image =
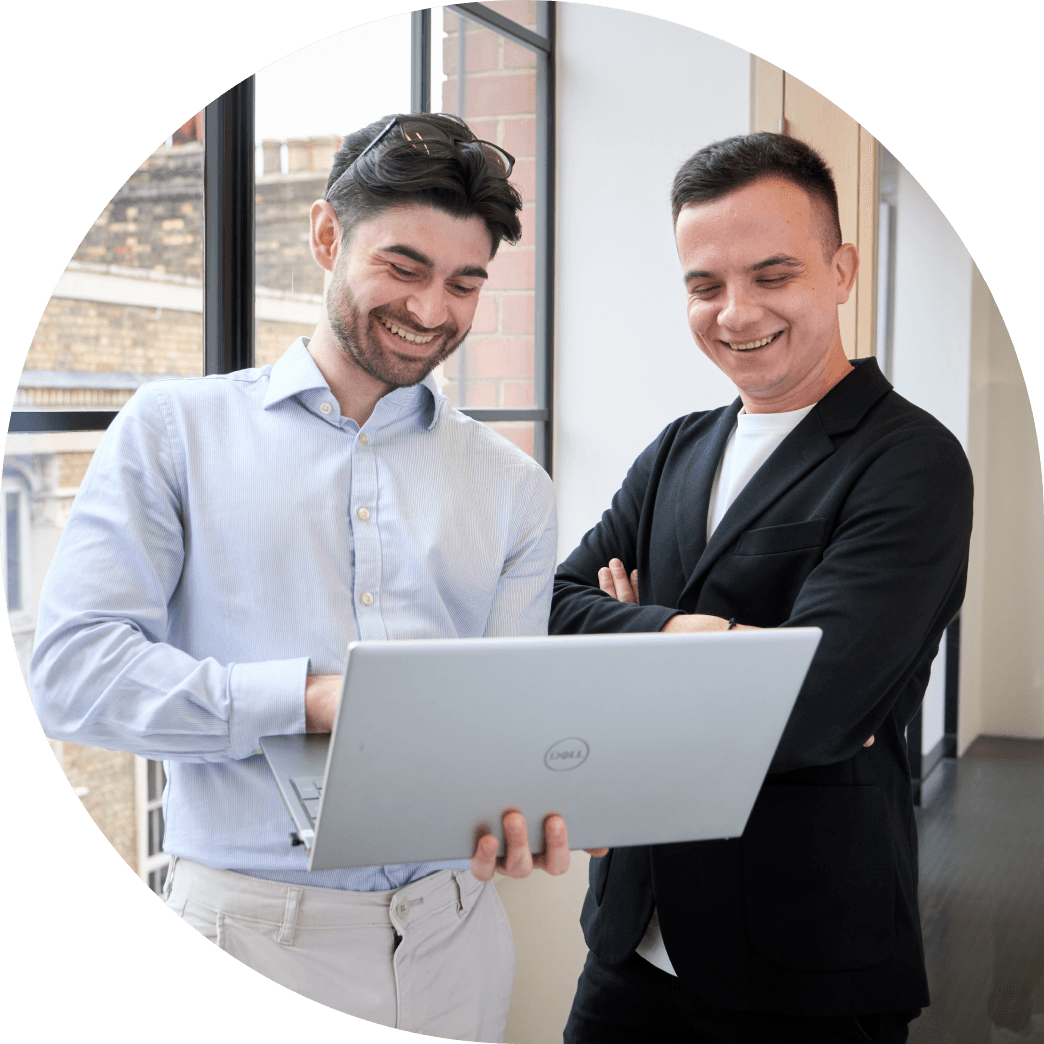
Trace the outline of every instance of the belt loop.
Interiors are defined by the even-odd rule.
[[[465,877],[464,873],[460,871],[454,870],[452,874],[458,893],[458,900],[457,909],[458,915],[461,919],[466,916],[470,909],[470,904],[464,881]]]
[[[162,897],[165,902],[169,901],[172,888],[175,867],[178,861],[178,856],[172,855],[168,864],[162,892]]]
[[[301,897],[303,893],[303,889],[299,887],[289,886],[287,892],[284,917],[277,940],[280,944],[289,945],[293,944]]]

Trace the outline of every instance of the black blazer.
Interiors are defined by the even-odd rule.
[[[558,570],[551,616],[551,633],[656,631],[676,612],[707,613],[763,627],[819,625],[822,639],[742,839],[616,849],[593,861],[581,921],[589,948],[610,964],[625,960],[643,937],[655,903],[667,952],[685,987],[708,1003],[732,1009],[829,1016],[920,1008],[929,1003],[917,901],[917,842],[904,733],[921,701],[942,633],[963,600],[972,517],[972,478],[958,440],[931,416],[897,395],[871,359],[861,361],[795,428],[745,487],[707,543],[706,525],[712,482],[741,403],[675,420],[636,460],[607,512]],[[597,570],[614,556],[639,573],[640,606],[617,602],[598,590]]]

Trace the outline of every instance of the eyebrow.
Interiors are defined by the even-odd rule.
[[[800,260],[789,255],[785,255],[779,254],[756,263],[749,268],[751,272],[759,271],[772,266],[782,266],[795,268],[804,267]]]
[[[798,259],[789,255],[780,254],[769,257],[750,266],[748,271],[755,272],[774,266],[782,266],[794,268],[803,268],[803,263]],[[707,270],[691,270],[683,275],[683,283],[687,283],[694,279],[713,278],[716,274]]]
[[[434,261],[422,253],[409,246],[401,244],[397,244],[382,248],[385,252],[398,254],[416,262],[430,270],[435,268]],[[473,277],[488,279],[488,272],[480,266],[464,266],[452,273],[453,277]]]

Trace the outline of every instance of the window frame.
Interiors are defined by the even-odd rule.
[[[254,362],[254,192],[235,191],[237,186],[254,183],[254,79],[249,77],[212,102],[205,110],[203,220],[203,280],[204,372],[209,375],[249,368]],[[553,457],[554,283],[555,4],[549,0],[538,0],[536,32],[518,24],[482,3],[447,4],[447,10],[493,31],[534,52],[537,57],[537,120],[536,251],[534,408],[462,408],[461,413],[487,424],[510,421],[535,422],[543,435],[535,439],[534,457],[550,474]],[[115,418],[118,410],[12,410],[9,432],[104,431]],[[411,104],[414,111],[431,111],[431,11],[413,11],[411,27]]]

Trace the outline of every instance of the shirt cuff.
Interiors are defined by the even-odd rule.
[[[305,705],[304,696],[309,659],[301,659],[232,664],[229,674],[229,740],[233,759],[244,759],[257,753],[261,736],[298,734],[305,732]]]

